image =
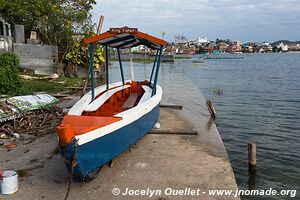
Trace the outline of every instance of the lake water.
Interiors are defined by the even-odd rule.
[[[179,60],[172,64],[162,64],[159,83],[164,87],[171,88],[169,93],[178,93],[178,99],[173,102],[189,107],[192,112],[198,105],[196,88],[200,89],[207,99],[213,100],[218,116],[216,122],[232,164],[239,188],[248,189],[247,143],[254,141],[257,145],[257,162],[256,189],[297,189],[299,194],[300,184],[300,54],[243,54],[244,59],[212,60],[205,60],[205,63],[194,64],[189,60]],[[136,79],[148,78],[151,71],[152,64],[139,64],[135,63]],[[119,73],[117,63],[113,63],[111,71],[115,74]],[[267,199],[290,199],[283,196],[272,196]],[[251,197],[243,196],[242,199],[266,199],[265,197]],[[214,94],[217,88],[223,94]],[[128,73],[128,63],[123,63]],[[129,74],[125,72],[125,77],[130,78]],[[120,79],[114,75],[114,79]]]

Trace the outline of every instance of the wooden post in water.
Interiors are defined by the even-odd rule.
[[[256,144],[254,143],[248,143],[248,162],[250,175],[255,175],[256,173]]]
[[[216,111],[211,100],[207,100],[209,101],[206,101],[206,103],[209,113],[210,111],[211,117],[216,118]]]

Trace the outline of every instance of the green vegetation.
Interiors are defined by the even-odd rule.
[[[77,38],[77,40],[75,40],[73,44],[70,48],[65,57],[69,62],[68,63],[69,66],[67,68],[71,69],[76,68],[79,66],[84,67],[89,67],[90,55],[88,50],[87,52],[87,46],[81,44],[84,42],[84,39],[97,35],[94,32],[90,31],[84,36],[86,37]],[[103,65],[105,61],[104,54],[104,48],[99,44],[95,44],[93,45],[94,55],[94,67],[97,69],[103,69],[104,67]],[[65,75],[69,76],[68,71],[70,70],[65,70]]]
[[[61,62],[65,61],[66,55],[68,55],[67,60],[71,62],[64,68],[65,76],[77,76],[77,67],[80,65],[85,66],[88,61],[88,54],[86,50],[86,46],[82,45],[83,37],[84,35],[91,36],[90,34],[96,25],[92,23],[90,10],[91,11],[94,4],[96,4],[96,0],[55,0],[51,1],[47,0],[0,0],[0,12],[5,21],[13,25],[16,24],[20,24],[24,25],[25,33],[25,38],[29,38],[31,31],[36,31],[38,35],[39,40],[44,44],[59,46],[62,51],[62,57]],[[95,67],[100,66],[101,62],[103,62],[103,49],[99,47],[95,47]]]
[[[32,94],[36,92],[47,92],[49,93],[60,92],[68,90],[68,87],[81,86],[82,80],[78,78],[74,78],[60,77],[54,81],[44,80],[21,80],[19,76],[19,58],[15,54],[9,53],[4,53],[0,55],[0,95],[7,95],[11,96],[18,95],[23,95]]]
[[[32,94],[36,92],[43,92],[52,93],[61,92],[69,90],[68,86],[69,87],[72,87],[81,86],[82,80],[79,78],[74,78],[60,77],[54,81],[42,80],[24,80],[24,85],[23,94]]]
[[[19,77],[18,75],[20,66],[19,59],[15,54],[9,53],[4,53],[0,55],[0,93],[1,95],[5,94],[9,95],[20,92],[20,91],[23,87],[23,83]]]
[[[46,0],[0,0],[0,12],[2,17],[10,24],[20,24],[24,25],[26,38],[29,38],[31,31],[37,31],[40,40],[45,44],[63,46],[67,46],[72,43],[73,37],[77,33],[90,28],[91,20],[91,16],[90,11],[96,2],[95,0],[56,0],[52,1]]]
[[[198,54],[204,54],[205,52],[205,48],[201,46],[200,46],[198,50],[195,52]]]

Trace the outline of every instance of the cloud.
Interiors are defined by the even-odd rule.
[[[234,39],[248,41],[252,40],[261,41],[284,39],[299,40],[300,22],[300,0],[251,0],[219,0],[215,1],[207,0],[126,0],[128,1],[116,0],[104,1],[98,0],[93,12],[93,20],[96,22],[101,14],[105,16],[104,25],[104,31],[110,27],[117,27],[126,25],[139,28],[141,30],[160,37],[161,31],[167,31],[166,37],[171,41],[176,34],[183,34],[191,39],[195,39],[200,35],[205,35],[211,39],[215,39],[217,37]]]

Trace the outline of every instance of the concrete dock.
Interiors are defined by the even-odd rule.
[[[161,113],[159,121],[161,126],[159,130],[153,130],[134,145],[116,158],[113,167],[106,166],[102,168],[98,177],[91,182],[86,183],[74,182],[68,199],[153,199],[157,200],[180,199],[238,199],[240,197],[209,195],[209,190],[219,189],[236,190],[237,186],[229,159],[215,124],[204,107],[203,107],[198,119],[199,128],[192,122],[187,115],[190,111],[183,106],[183,110],[177,110],[170,108],[161,108]],[[19,190],[16,194],[4,196],[0,194],[0,199],[64,199],[68,184],[69,174],[66,169],[63,159],[56,153],[57,145],[57,136],[53,133],[44,137],[34,138],[29,141],[20,141],[17,147],[9,151],[1,146],[0,168],[6,169],[20,170],[24,172],[19,179]],[[128,189],[138,191],[140,195],[121,195]],[[184,189],[184,195],[170,195],[166,193]],[[200,190],[199,195],[192,195],[190,190]],[[69,107],[72,103],[65,102],[64,106]],[[141,190],[146,190],[145,194],[141,196]],[[150,190],[155,191],[150,198]],[[120,193],[114,196],[113,192]],[[168,104],[170,102],[166,101],[162,103]]]

